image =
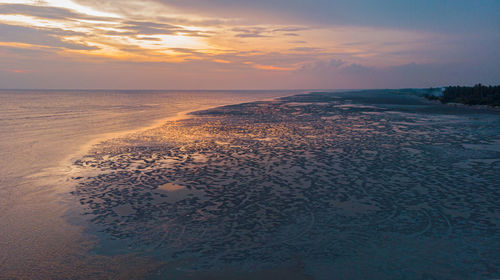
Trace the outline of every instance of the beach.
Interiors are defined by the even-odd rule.
[[[257,275],[263,278],[286,274],[288,279],[331,279],[332,275],[348,279],[408,277],[415,280],[424,277],[444,279],[494,278],[499,276],[498,232],[500,164],[500,115],[496,112],[431,104],[422,98],[376,90],[335,93],[315,93],[292,96],[274,100],[243,103],[194,112],[187,118],[167,122],[161,126],[102,142],[73,163],[79,174],[73,177],[74,189],[71,194],[81,205],[81,212],[71,213],[70,219],[84,215],[88,233],[96,238],[91,252],[99,256],[114,257],[134,254],[157,261],[149,271],[151,279],[251,279]]]
[[[182,112],[198,110],[209,107],[266,99],[293,94],[293,91],[126,91],[2,90],[0,94],[2,101],[0,105],[0,149],[2,153],[0,160],[0,222],[2,229],[0,236],[0,278],[15,279],[77,279],[90,277],[97,278],[140,278],[154,262],[147,258],[143,259],[128,255],[114,258],[88,254],[95,244],[95,235],[84,233],[87,223],[84,216],[76,218],[71,213],[81,213],[78,200],[69,193],[74,190],[75,184],[72,178],[77,169],[73,162],[87,153],[89,148],[101,141],[152,128],[163,123],[166,119],[177,118]]]
[[[215,0],[122,0],[0,0],[0,280],[110,280],[243,280],[486,279],[500,279],[500,26],[500,1],[467,1]]]

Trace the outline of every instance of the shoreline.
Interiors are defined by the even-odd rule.
[[[201,102],[196,103],[188,110],[170,111],[168,106],[164,109],[165,117],[147,119],[131,129],[116,127],[123,130],[93,134],[89,133],[78,142],[73,145],[64,146],[65,153],[49,162],[45,162],[42,167],[31,171],[27,174],[17,177],[15,184],[8,193],[8,204],[2,200],[1,208],[5,210],[0,220],[6,227],[5,234],[0,239],[0,243],[6,246],[5,250],[10,256],[8,260],[0,256],[0,262],[5,264],[5,272],[1,267],[0,272],[22,277],[29,267],[44,268],[43,256],[50,256],[50,260],[58,266],[52,271],[43,271],[45,275],[54,275],[58,273],[65,273],[79,275],[80,272],[71,270],[71,264],[63,264],[65,259],[77,259],[75,263],[81,262],[84,266],[93,267],[94,260],[98,259],[117,266],[120,260],[102,255],[94,257],[87,254],[95,245],[95,238],[85,231],[86,222],[73,214],[81,212],[82,208],[77,198],[70,193],[75,187],[74,177],[88,172],[73,164],[75,160],[89,152],[97,144],[118,137],[125,137],[134,133],[138,133],[159,127],[170,121],[177,121],[195,117],[188,113],[219,107],[247,102],[276,99],[297,94],[297,92],[286,92],[271,97],[258,95],[251,97],[236,96],[224,99],[219,99],[214,95],[214,103],[207,100],[206,104],[220,103],[213,105],[205,105]],[[140,258],[134,261],[144,261]],[[25,222],[19,224],[20,219]],[[64,251],[58,246],[60,243]]]
[[[59,170],[68,179],[79,172],[78,167],[74,166],[74,161],[82,157],[90,151],[95,145],[112,139],[124,137],[131,134],[143,132],[160,127],[168,122],[184,120],[195,117],[195,113],[227,106],[256,102],[264,102],[277,100],[281,98],[293,96],[300,94],[307,94],[312,92],[306,91],[302,92],[293,92],[282,96],[235,103],[229,103],[212,106],[203,106],[196,108],[178,112],[173,115],[164,118],[153,120],[151,124],[138,128],[115,132],[103,133],[98,135],[93,139],[79,146],[79,148],[74,152],[70,154],[59,162],[54,168],[54,170]],[[48,170],[53,169],[49,167]]]
[[[277,97],[234,103],[230,103],[213,106],[204,106],[193,109],[186,110],[178,112],[174,115],[152,121],[152,123],[143,127],[115,132],[103,133],[98,135],[93,139],[82,145],[75,152],[70,154],[59,162],[61,163],[54,168],[61,168],[68,167],[68,175],[70,175],[75,168],[73,165],[73,161],[83,156],[91,150],[93,146],[111,139],[124,137],[131,134],[143,132],[152,129],[160,127],[168,122],[174,121],[178,121],[195,117],[197,112],[201,112],[207,110],[219,108],[227,106],[236,105],[247,103],[273,101],[278,100],[281,98],[299,95],[315,93],[314,91],[305,91],[301,92],[296,92]],[[463,108],[477,110],[482,110],[488,112],[500,112],[500,107],[485,105],[470,105],[458,103],[445,103],[435,100],[430,100],[422,96],[422,98],[432,104],[444,105],[448,107]],[[352,91],[339,91],[348,93]]]
[[[453,102],[447,103],[441,103],[441,102],[439,103],[448,106],[450,106],[458,108],[467,108],[477,110],[482,110],[489,111],[500,112],[500,107],[496,106],[486,105],[472,105],[460,103],[451,103]]]
[[[425,100],[430,104],[446,106],[447,107],[461,108],[474,110],[478,111],[493,112],[500,112],[500,107],[496,106],[484,105],[472,105],[460,103],[455,103],[451,102],[447,103],[444,103],[438,100],[432,100],[425,97],[421,97]]]
[[[489,149],[498,132],[496,126],[492,127],[490,116],[441,118],[429,117],[428,113],[462,115],[456,110],[446,110],[446,106],[435,106],[437,110],[429,111],[425,103],[411,96],[399,97],[383,93],[368,99],[358,92],[329,99],[321,94],[287,98],[282,102],[254,102],[221,108],[181,122],[167,124],[154,130],[98,146],[81,166],[101,171],[81,180],[74,194],[86,210],[85,215],[93,215],[92,225],[102,231],[95,253],[113,256],[129,252],[145,252],[162,262],[154,275],[179,274],[179,279],[186,279],[195,272],[202,276],[229,268],[241,273],[285,266],[287,271],[305,271],[314,275],[323,275],[324,267],[317,267],[318,260],[335,260],[327,263],[330,275],[357,272],[342,265],[353,262],[366,275],[378,271],[380,278],[394,278],[398,275],[382,269],[393,263],[410,267],[418,272],[437,260],[453,260],[456,255],[425,250],[414,238],[420,237],[431,245],[449,232],[451,223],[459,223],[464,215],[477,214],[478,218],[469,221],[467,227],[458,227],[455,231],[459,238],[475,237],[493,217],[484,212],[476,213],[478,207],[493,207],[487,195],[495,187],[491,179],[497,178]],[[464,263],[476,259],[486,262],[491,249],[471,240],[477,254],[468,253],[469,247],[452,239],[444,246],[454,246]],[[454,201],[462,201],[469,193],[456,192],[456,188],[466,188],[478,174],[477,186],[470,194],[474,199],[472,203],[463,205],[463,211],[457,214],[453,208],[443,214],[441,210]],[[442,274],[445,278],[474,271],[489,275],[487,269],[457,265],[453,274]],[[423,262],[416,262],[394,247],[396,243],[416,253]],[[395,257],[374,262],[367,257],[376,252]],[[482,231],[481,239],[488,245],[494,237],[489,231]],[[437,182],[435,178],[452,178],[458,185]],[[479,133],[473,138],[460,137],[472,129]],[[343,250],[354,252],[338,260],[336,253]],[[331,230],[334,224],[343,224],[342,228]],[[221,279],[230,279],[232,275],[222,274]],[[471,154],[479,160],[470,164]],[[178,191],[164,187],[177,186]],[[301,260],[299,265],[290,255]],[[440,204],[428,204],[429,199]],[[435,193],[436,186],[443,192]],[[388,104],[375,107],[370,104]],[[456,163],[463,164],[459,171]]]
[[[74,170],[73,161],[89,152],[92,147],[98,144],[111,139],[123,137],[127,135],[142,132],[162,126],[167,122],[178,121],[195,117],[197,112],[201,112],[226,106],[237,105],[247,103],[273,101],[277,100],[281,98],[299,95],[315,93],[314,91],[307,90],[309,91],[296,92],[277,97],[234,103],[230,103],[213,106],[204,106],[193,109],[186,110],[178,112],[174,115],[152,121],[152,123],[143,127],[121,131],[98,134],[95,138],[80,146],[75,152],[68,155],[68,156],[61,160],[57,167],[69,167],[69,173]],[[450,107],[471,109],[476,110],[482,110],[488,112],[500,112],[500,107],[485,105],[470,105],[458,103],[442,103],[438,101],[430,100],[424,97],[424,99],[433,104],[438,104]],[[352,92],[348,90],[346,91],[338,91],[340,92]],[[335,91],[330,92],[334,93]]]

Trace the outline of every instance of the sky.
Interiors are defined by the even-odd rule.
[[[482,84],[500,84],[500,0],[350,0],[143,0],[0,0],[0,88],[39,89],[325,89],[398,88]]]

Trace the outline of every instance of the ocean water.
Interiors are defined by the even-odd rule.
[[[138,91],[99,91],[1,90],[0,95],[0,272],[0,277],[49,278],[71,276],[76,267],[75,252],[81,253],[85,251],[86,238],[81,236],[79,227],[68,224],[62,217],[74,203],[67,195],[73,186],[67,177],[71,172],[70,157],[86,149],[91,141],[112,137],[129,131],[154,125],[163,119],[174,116],[179,112],[196,110],[209,107],[273,98],[297,93],[292,91]]]
[[[2,119],[2,194],[0,276],[36,279],[400,279],[495,279],[500,277],[500,205],[500,115],[498,111],[448,106],[429,102],[420,97],[383,90],[303,94],[296,92],[145,92],[65,92],[59,107],[53,105],[60,93],[45,92],[45,101],[37,100],[36,92],[17,94],[8,91],[4,96],[11,96]],[[163,119],[182,111],[202,109],[182,119]]]

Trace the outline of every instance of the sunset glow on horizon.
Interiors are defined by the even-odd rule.
[[[0,1],[0,80],[3,88],[201,88],[351,88],[417,86],[429,86],[455,82],[466,70],[475,77],[481,74],[485,82],[495,82],[499,71],[494,62],[498,62],[498,55],[493,49],[498,43],[497,21],[490,26],[477,26],[483,32],[448,30],[447,25],[430,28],[424,24],[407,26],[397,21],[386,23],[378,18],[356,21],[357,8],[317,1],[320,8],[331,9],[332,18],[339,17],[344,9],[352,16],[330,21],[320,10],[315,18],[313,11],[297,9],[299,1],[290,2],[284,12],[262,3],[238,5],[239,1],[234,2],[216,1],[211,4],[194,1],[189,5],[181,1],[125,1],[61,0],[31,1]],[[483,61],[468,61],[468,53],[479,52],[484,54]],[[122,79],[121,83],[101,81],[102,74],[111,80]],[[471,33],[487,44],[473,43]],[[454,73],[435,74],[452,66]],[[71,78],[64,79],[68,68],[74,71]],[[388,11],[388,15],[409,12],[403,10]],[[404,79],[394,77],[394,73],[405,73]],[[482,64],[487,61],[491,63],[480,67],[470,62]],[[282,1],[275,1],[275,7],[283,5]],[[414,20],[423,24],[426,18]],[[63,77],[50,79],[47,75]]]

